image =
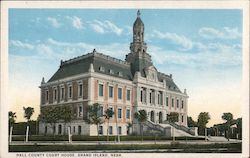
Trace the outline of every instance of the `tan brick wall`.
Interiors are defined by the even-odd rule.
[[[94,100],[97,100],[98,98],[98,80],[94,80]]]
[[[72,100],[77,100],[78,98],[78,83],[75,81],[72,82],[72,87],[73,89],[72,88],[73,92]]]
[[[82,80],[83,86],[83,99],[88,99],[88,80],[86,79],[84,80]]]
[[[118,97],[118,85],[115,85],[113,90],[114,92],[113,96],[114,94],[114,101],[116,104]]]
[[[122,96],[123,94],[122,98],[123,96],[123,103],[126,103],[127,97],[126,98],[127,94],[127,89],[126,88],[128,87],[124,86],[123,87],[123,91],[122,89],[123,93]]]
[[[65,88],[65,94],[64,101],[67,101],[68,99],[68,86],[65,82],[64,86]]]

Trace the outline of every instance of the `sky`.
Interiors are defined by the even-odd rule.
[[[196,120],[200,112],[209,112],[211,119],[208,124],[209,127],[216,123],[222,123],[221,115],[225,112],[231,112],[235,118],[242,117],[241,85],[242,77],[242,11],[234,9],[188,9],[141,9],[141,18],[145,26],[145,41],[148,47],[148,52],[152,57],[153,62],[158,71],[168,74],[172,74],[175,82],[182,91],[186,88],[189,96],[188,105],[188,115]],[[23,107],[31,106],[35,108],[35,113],[32,119],[36,119],[39,113],[40,97],[40,91],[39,86],[43,76],[47,82],[51,76],[56,72],[60,64],[60,60],[66,60],[91,52],[94,48],[99,52],[105,54],[124,60],[125,55],[129,53],[129,45],[132,40],[132,27],[137,15],[137,9],[9,9],[9,96],[10,110],[17,113],[17,121],[24,121],[23,114]]]

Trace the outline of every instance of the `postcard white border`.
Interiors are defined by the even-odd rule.
[[[230,1],[5,1],[1,2],[1,62],[0,73],[1,71],[0,94],[0,105],[1,119],[0,126],[1,124],[0,147],[0,157],[9,158],[16,157],[16,153],[9,153],[8,150],[8,101],[7,99],[8,95],[8,30],[8,9],[11,8],[79,8],[91,8],[95,9],[104,8],[116,9],[114,8],[123,9],[153,9],[157,8],[162,9],[228,9],[243,9],[243,81],[242,79],[243,86],[243,90],[242,94],[243,98],[243,133],[243,150],[242,154],[192,154],[182,153],[178,154],[170,153],[149,153],[145,154],[141,153],[135,154],[122,154],[122,157],[138,157],[149,158],[153,157],[162,158],[170,157],[174,158],[183,157],[224,157],[228,158],[235,157],[249,157],[249,14],[249,1],[245,0],[232,0]]]

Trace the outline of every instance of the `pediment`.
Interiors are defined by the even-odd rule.
[[[147,67],[145,70],[146,74],[146,78],[149,80],[154,81],[158,81],[158,75],[157,77],[158,72],[156,68],[153,66],[149,66],[151,67]]]

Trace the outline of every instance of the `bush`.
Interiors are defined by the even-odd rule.
[[[27,122],[17,122],[19,123],[14,123],[13,126],[13,133],[11,134],[16,135],[25,135],[26,133]],[[34,135],[35,135],[38,130],[40,129],[38,129],[39,127],[37,123],[36,125],[36,121],[30,121],[29,124],[29,134]]]

